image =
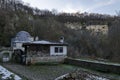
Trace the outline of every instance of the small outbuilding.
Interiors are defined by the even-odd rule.
[[[42,40],[40,41],[35,41],[28,43],[23,43],[23,47],[25,48],[25,52],[26,60],[25,59],[26,64],[40,62],[63,62],[64,61],[64,57],[65,59],[67,55],[67,44],[65,43],[57,42],[53,42]]]
[[[12,47],[13,51],[19,49],[23,51],[24,51],[24,47],[23,49],[22,44],[25,43],[29,42],[34,41],[34,39],[28,32],[24,31],[21,31],[17,33],[15,37],[11,39],[11,49]]]

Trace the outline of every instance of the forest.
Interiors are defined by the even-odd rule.
[[[26,31],[30,33],[31,35],[35,37],[38,36],[40,40],[45,39],[45,40],[49,40],[58,41],[61,36],[64,36],[65,38],[65,42],[69,44],[68,49],[68,56],[70,57],[77,58],[81,58],[102,59],[111,61],[116,62],[120,62],[120,48],[119,50],[120,44],[120,18],[119,13],[115,16],[116,15],[112,15],[93,13],[88,13],[86,12],[82,13],[78,12],[74,13],[67,13],[61,12],[61,13],[54,9],[50,11],[51,10],[43,10],[36,8],[31,7],[20,0],[0,0],[0,46],[10,47],[11,38],[13,38],[17,32],[22,31]],[[89,25],[106,25],[108,26],[108,30],[107,34],[102,34],[102,32],[100,32],[96,34],[91,34],[94,32],[85,28]],[[67,27],[66,23],[67,24],[77,24],[81,26],[81,28],[79,28],[75,26],[73,26],[74,28]]]

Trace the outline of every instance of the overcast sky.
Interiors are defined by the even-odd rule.
[[[78,12],[76,11],[83,12],[88,12],[92,13],[90,12],[96,13],[109,14],[113,15],[117,13],[115,12],[120,10],[120,0],[22,0],[26,3],[29,3],[30,5],[30,6],[39,8],[40,9],[50,9],[48,10],[56,9],[60,12]]]

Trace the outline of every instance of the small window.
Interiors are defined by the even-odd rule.
[[[63,53],[63,47],[60,47],[59,51],[60,49],[60,53]]]
[[[55,53],[63,53],[63,47],[55,47]]]
[[[55,53],[58,53],[58,47],[55,47]]]

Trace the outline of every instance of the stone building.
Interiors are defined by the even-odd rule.
[[[33,63],[31,64],[42,62],[63,62],[64,60],[67,56],[67,45],[64,41],[64,38],[62,37],[59,42],[54,42],[43,40],[38,40],[38,37],[37,40],[34,40],[34,38],[30,36],[31,35],[27,32],[25,31],[21,31],[17,33],[16,37],[12,39],[11,43],[11,47],[12,47],[14,53],[13,56],[14,60],[18,61],[20,63],[29,64]]]

